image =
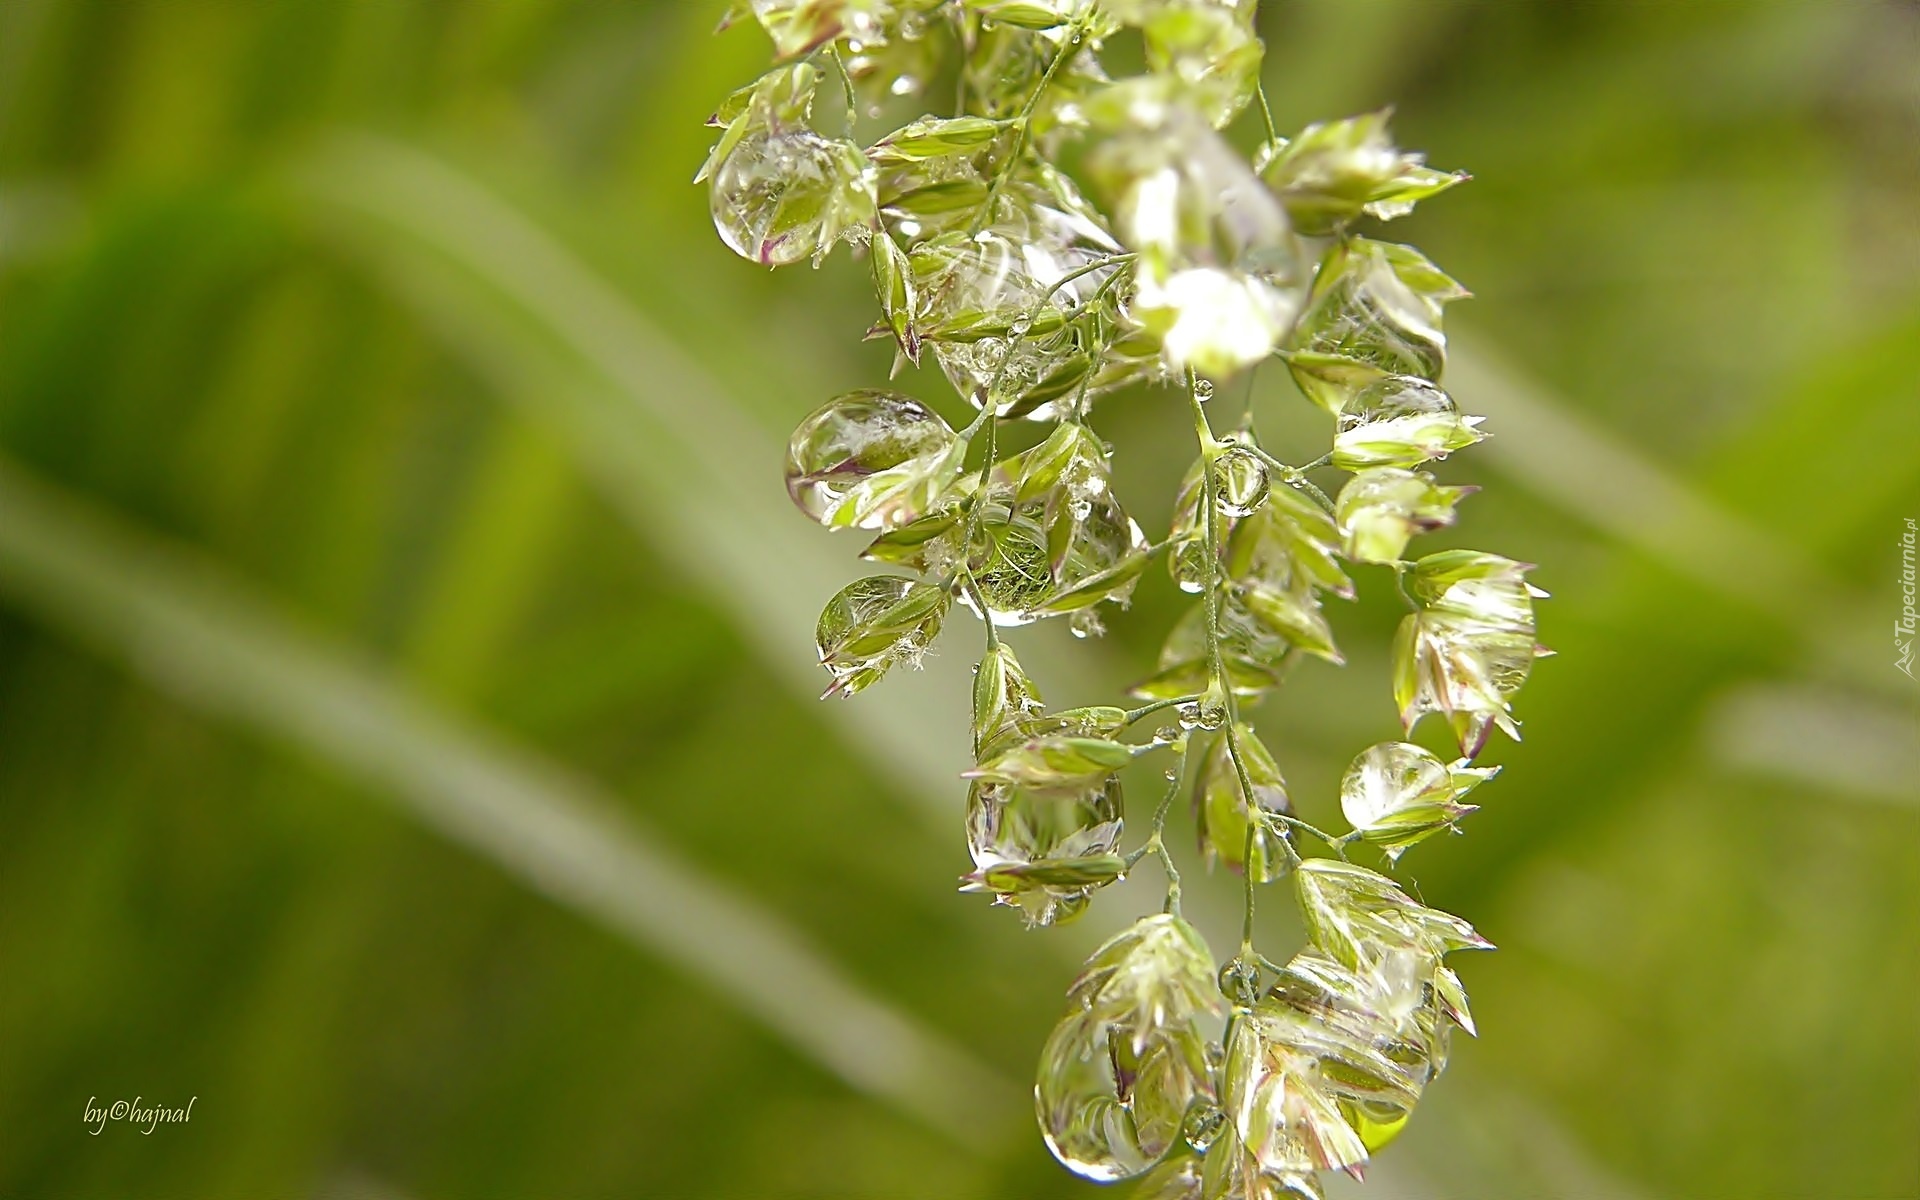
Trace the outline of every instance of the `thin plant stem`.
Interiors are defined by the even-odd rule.
[[[978,609],[985,631],[985,644],[989,652],[998,648],[999,640],[987,599],[976,578],[973,565],[973,545],[979,530],[981,514],[986,502],[990,476],[997,456],[997,439],[998,417],[990,390],[981,414],[985,432],[984,454],[972,503],[969,507],[961,541],[960,560],[966,588]],[[1013,346],[1010,342],[1007,357],[1011,356]],[[1005,358],[1000,365],[1004,371]]]
[[[1334,503],[1324,491],[1305,478],[1304,472],[1327,463],[1331,456],[1323,456],[1304,466],[1297,467],[1284,462],[1256,445],[1248,447],[1263,463],[1280,475],[1282,482],[1305,493],[1330,515],[1335,511]]]
[[[1279,139],[1263,81],[1256,79],[1255,95],[1263,121],[1268,147],[1278,144]]]
[[[1176,916],[1180,916],[1181,876],[1164,840],[1164,827],[1173,802],[1183,789],[1186,766],[1185,757],[1182,753],[1180,764],[1168,777],[1168,785],[1156,809],[1148,838],[1145,843],[1124,860],[1128,871],[1147,854],[1154,854],[1160,861],[1167,883],[1167,894],[1163,911]]]
[[[1357,834],[1336,836],[1331,835],[1307,822],[1287,814],[1271,814],[1274,818],[1292,829],[1296,829],[1316,839],[1334,851],[1339,858],[1346,859],[1345,847],[1357,838]]]
[[[1126,725],[1132,725],[1150,715],[1184,704],[1195,703],[1204,698],[1204,694],[1194,694],[1180,697],[1156,701],[1127,712]]]
[[[1086,18],[1082,16],[1070,26],[1061,49],[1054,57],[1015,118],[1018,129],[1015,144],[1006,162],[996,174],[970,228],[970,233],[978,234],[991,219],[1001,191],[1026,150],[1030,137],[1032,115],[1045,92],[1067,60],[1079,52]]]
[[[1172,857],[1163,840],[1156,833],[1153,843],[1167,878],[1167,890],[1164,911],[1177,917],[1181,915],[1181,877]]]
[[[954,117],[966,116],[967,86],[966,70],[963,64],[956,71],[954,110]],[[959,6],[950,7],[949,12],[953,26],[955,39],[965,49],[968,41],[967,16]]]
[[[1225,445],[1213,435],[1199,392],[1197,373],[1188,369],[1188,393],[1202,458],[1204,522],[1208,567],[1206,607],[1209,668],[1211,687],[1209,695],[1218,692],[1223,706],[1226,744],[1248,814],[1248,827],[1243,853],[1245,888],[1242,947],[1252,947],[1256,902],[1255,874],[1250,868],[1256,828],[1255,795],[1238,744],[1238,703],[1226,670],[1220,635],[1222,599],[1225,585],[1221,566],[1223,539],[1218,502],[1218,484],[1213,465]],[[1283,835],[1280,842],[1292,864],[1300,861],[1289,837]]]
[[[1405,572],[1410,564],[1403,561],[1392,564],[1394,582],[1397,593],[1409,611],[1418,612],[1420,607],[1408,590],[1405,583]]]
[[[855,86],[837,42],[831,44],[830,55],[843,89],[845,104],[846,129],[849,136],[853,136],[858,120],[858,105]]]
[[[1335,513],[1335,506],[1331,498],[1322,490],[1310,481],[1301,476],[1297,475],[1293,478],[1288,480],[1289,485],[1305,493],[1314,500],[1317,505],[1330,514]]]

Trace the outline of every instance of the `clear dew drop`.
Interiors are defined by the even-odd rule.
[[[1191,730],[1201,725],[1201,705],[1197,702],[1190,701],[1176,706],[1175,711],[1180,727],[1184,730]]]
[[[1218,730],[1225,725],[1227,718],[1227,710],[1225,704],[1218,701],[1208,700],[1200,702],[1196,705],[1195,721],[1199,728],[1209,731]]]
[[[1207,585],[1209,568],[1208,550],[1204,542],[1196,536],[1176,545],[1172,555],[1172,571],[1175,584],[1181,591],[1191,594],[1198,594],[1204,591]]]
[[[922,516],[941,484],[935,468],[956,442],[951,428],[935,413],[910,397],[888,391],[867,389],[848,393],[828,402],[803,421],[790,440],[784,471],[787,489],[795,504],[812,519],[830,527],[893,528]]]
[[[1010,333],[1016,337],[1024,337],[1031,331],[1034,321],[1033,315],[1029,312],[1023,312],[1013,319],[1009,326]]]
[[[735,147],[712,177],[710,188],[711,212],[717,230],[727,245],[741,256],[766,266],[790,265],[815,255],[840,231],[837,217],[847,205],[842,190],[859,180],[848,176],[846,156],[832,142],[808,130],[766,130],[750,134]]]
[[[1217,981],[1221,994],[1232,1003],[1243,1008],[1251,1008],[1259,998],[1261,975],[1258,965],[1244,958],[1236,957],[1224,965],[1219,972]]]
[[[1202,403],[1210,401],[1215,392],[1215,386],[1211,381],[1204,379],[1198,379],[1193,386],[1193,393],[1196,399]]]
[[[1270,473],[1265,463],[1249,448],[1238,446],[1226,450],[1214,464],[1218,508],[1227,516],[1237,519],[1247,517],[1265,503],[1271,488]]]
[[[1219,1107],[1209,1104],[1196,1105],[1189,1114],[1183,1129],[1183,1136],[1188,1145],[1197,1153],[1205,1154],[1217,1139],[1228,1123],[1226,1115]]]

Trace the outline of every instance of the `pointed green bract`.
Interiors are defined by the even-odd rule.
[[[1345,556],[1353,562],[1386,564],[1400,562],[1410,538],[1454,524],[1456,503],[1475,488],[1441,486],[1429,474],[1390,468],[1373,468],[1358,473],[1343,487],[1337,499],[1335,514],[1344,534]]]
[[[1353,471],[1374,467],[1412,467],[1479,442],[1488,436],[1477,429],[1482,418],[1461,415],[1450,396],[1429,382],[1414,376],[1388,375],[1360,387],[1341,409],[1331,457],[1334,466]]]
[[[964,777],[1030,787],[1055,788],[1088,784],[1106,778],[1131,762],[1140,749],[1111,739],[1048,733],[1006,748],[968,772]]]
[[[817,624],[816,639],[820,662],[834,678],[825,695],[851,695],[871,686],[901,661],[915,665],[939,632],[949,606],[949,595],[943,589],[893,576],[873,576],[851,583],[828,603]]]
[[[1462,919],[1415,902],[1388,877],[1354,864],[1328,859],[1312,859],[1302,863],[1295,873],[1296,888],[1311,944],[1350,969],[1362,969],[1389,950],[1418,950],[1436,958],[1453,950],[1493,948]]]
[[[1069,1009],[1042,1051],[1035,1093],[1037,1113],[1050,1150],[1061,1163],[1086,1178],[1107,1182],[1140,1174],[1179,1142],[1193,1104],[1213,1098],[1212,1074],[1197,1019],[1219,1009],[1212,957],[1196,931],[1177,916],[1162,914],[1140,920],[1095,951],[1068,992]]]
[[[976,669],[972,704],[973,720],[972,740],[975,754],[980,754],[986,744],[1023,722],[1038,715],[1043,707],[1039,691],[1031,682],[1010,649],[1003,644],[996,643],[988,648]]]
[[[1279,197],[1300,230],[1312,234],[1332,233],[1364,214],[1383,220],[1403,215],[1417,202],[1467,179],[1463,173],[1438,171],[1425,166],[1422,156],[1397,150],[1387,132],[1387,110],[1336,121],[1310,125],[1293,138],[1280,140],[1261,153],[1261,174]]]
[[[1394,374],[1437,382],[1444,368],[1446,339],[1441,326],[1444,305],[1469,293],[1412,247],[1358,238],[1336,243],[1320,264],[1307,310],[1294,329],[1288,360],[1298,384],[1308,396],[1336,415],[1368,385]]]
[[[881,306],[883,320],[905,358],[917,364],[920,356],[921,338],[917,322],[919,307],[918,293],[912,274],[911,260],[892,237],[883,232],[872,240],[870,263],[875,291]]]
[[[1466,758],[1478,754],[1494,726],[1518,740],[1518,727],[1511,715],[1511,699],[1527,678],[1534,659],[1547,652],[1536,641],[1532,602],[1545,594],[1524,581],[1528,565],[1476,551],[1449,551],[1419,559],[1409,577],[1409,588],[1423,607],[1403,620],[1394,646],[1394,693],[1405,726],[1410,732],[1426,714],[1440,713],[1448,718]]]
[[[1271,818],[1293,811],[1285,782],[1271,753],[1249,725],[1237,724],[1231,744],[1224,731],[1210,742],[1197,776],[1192,800],[1202,857],[1210,865],[1218,861],[1236,873],[1249,873],[1256,882],[1266,883],[1283,875],[1287,864],[1282,829]],[[1242,769],[1253,796],[1249,803],[1241,775]],[[1252,827],[1251,859],[1248,855],[1250,823]]]
[[[1382,847],[1391,862],[1411,846],[1449,827],[1475,807],[1457,803],[1461,791],[1448,767],[1426,749],[1408,743],[1394,742],[1372,746],[1353,761],[1341,781],[1341,810],[1351,825],[1369,842]]]
[[[1006,122],[977,117],[938,118],[928,117],[914,122],[888,135],[868,149],[868,157],[876,163],[887,164],[918,162],[980,150],[1007,129]]]
[[[926,7],[908,0],[902,4],[888,0],[747,0],[747,6],[773,41],[777,54],[785,60],[809,53],[824,44],[839,38],[863,41],[883,40],[902,12]]]
[[[835,398],[809,416],[790,438],[786,463],[786,481],[789,495],[803,512],[828,528],[897,529],[923,518],[958,477],[966,445],[936,413],[909,397],[888,391],[860,390]]]

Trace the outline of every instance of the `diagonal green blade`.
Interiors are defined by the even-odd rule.
[[[394,797],[425,824],[713,987],[804,1055],[845,1080],[966,1144],[985,1149],[997,1140],[996,1120],[1021,1110],[1015,1089],[965,1052],[852,982],[786,923],[653,843],[588,782],[439,712],[375,670],[288,624],[209,566],[179,551],[115,525],[0,458],[0,590],[9,602],[128,664],[136,673],[200,709],[309,750]]]

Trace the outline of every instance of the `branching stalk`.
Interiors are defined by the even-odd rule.
[[[866,557],[910,570],[858,579],[828,601],[814,638],[837,694],[854,694],[925,653],[957,597],[980,614],[991,661],[980,666],[965,830],[974,869],[962,883],[1041,926],[1067,920],[1150,855],[1166,876],[1165,912],[1144,917],[1099,950],[1046,1050],[1035,1098],[1049,1144],[1067,1167],[1103,1181],[1136,1172],[1141,1103],[1185,1105],[1211,1069],[1179,1054],[1101,1096],[1082,1095],[1080,1065],[1128,1043],[1135,1053],[1209,1037],[1193,1020],[1223,995],[1232,1008],[1221,1076],[1245,1080],[1270,1031],[1245,1024],[1256,1004],[1294,1002],[1263,990],[1266,974],[1289,970],[1253,950],[1259,882],[1291,871],[1310,931],[1304,966],[1376,1046],[1438,1042],[1439,1020],[1473,1028],[1447,950],[1480,942],[1460,919],[1428,909],[1388,874],[1338,862],[1363,838],[1388,861],[1473,811],[1458,799],[1493,773],[1467,766],[1494,727],[1507,730],[1535,631],[1525,564],[1471,550],[1404,558],[1409,538],[1450,523],[1460,494],[1413,469],[1484,437],[1441,387],[1440,310],[1466,291],[1411,248],[1362,231],[1463,179],[1390,144],[1384,112],[1316,124],[1283,141],[1255,69],[1239,95],[1221,91],[1223,62],[1258,64],[1261,45],[1249,2],[1210,11],[1204,40],[1153,5],[944,3],[959,54],[954,119],[920,118],[866,148],[820,134],[796,137],[830,58],[846,100],[849,138],[861,115],[838,4],[749,5],[786,57],[724,110],[729,122],[705,169],[717,228],[736,253],[767,266],[821,259],[839,242],[874,236],[873,281],[896,341],[924,345],[980,412],[959,434],[918,398],[871,388],[844,394],[811,414],[789,443],[786,479],[795,504],[822,526],[879,531]],[[1346,564],[1389,564],[1402,602],[1422,615],[1395,644],[1395,699],[1409,728],[1433,712],[1448,715],[1464,758],[1451,764],[1409,740],[1382,741],[1355,756],[1342,783],[1341,808],[1356,829],[1337,835],[1284,811],[1278,765],[1241,714],[1308,654],[1341,661],[1320,595],[1349,593]],[[1090,634],[1102,603],[1124,606],[1146,563],[1175,547],[1174,580],[1201,595],[1164,642],[1159,672],[1133,694],[1187,693],[1130,709],[1050,707],[993,623],[1073,613],[1073,632]],[[1169,536],[1150,545],[1115,493],[1110,449],[1086,427],[1096,393],[1184,374],[1199,457],[1198,484],[1183,484]],[[1302,1173],[1361,1169],[1375,1141],[1358,1118],[1335,1130],[1356,1101],[1341,1070],[1301,1070],[1302,1101],[1202,1150],[1206,1178],[1252,1179],[1254,1143],[1306,1147]],[[1203,851],[1243,874],[1242,951],[1221,967],[1180,913],[1182,880],[1165,832],[1175,797],[1197,787]],[[1309,400],[1342,414],[1339,455],[1291,466],[1256,444],[1252,366],[1279,356]],[[1160,747],[1180,756],[1139,847],[1122,856],[1122,770]],[[919,38],[936,5],[857,5],[862,46]],[[1143,42],[1149,78],[1109,82],[1098,37],[1124,29]],[[1246,372],[1244,432],[1216,437],[1205,404],[1214,384]],[[1001,454],[1001,421],[1057,421],[1044,457]],[[1410,1103],[1441,1063],[1419,1057],[1380,1061],[1381,1082]],[[1248,164],[1218,132],[1254,102],[1265,148]],[[1036,138],[1044,100],[1071,91],[1079,116]],[[1309,475],[1332,464],[1353,474],[1336,503]],[[924,72],[871,79],[864,59],[860,84],[914,93]],[[1155,286],[1121,304],[1141,253],[1150,254]],[[1305,245],[1319,254],[1312,271],[1270,270]],[[1180,718],[1130,742],[1126,731],[1173,708]],[[1412,337],[1435,347],[1431,361],[1398,355]],[[1195,767],[1192,730],[1218,734]],[[1064,74],[1084,54],[1087,78]]]

